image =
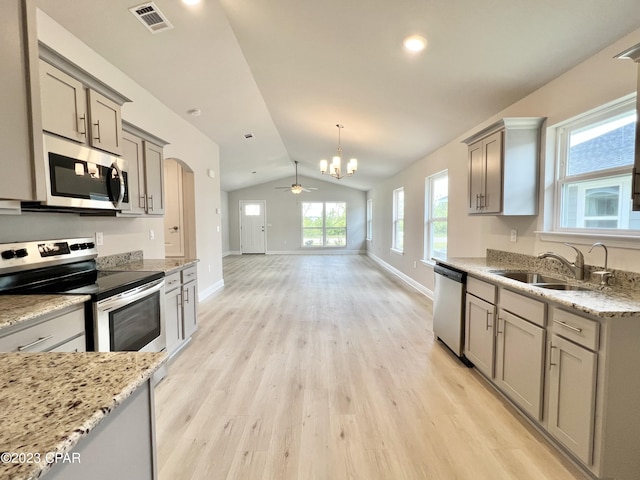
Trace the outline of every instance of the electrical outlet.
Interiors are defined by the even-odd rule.
[[[211,270],[211,266],[209,263],[208,267],[208,271],[210,274]]]
[[[97,232],[95,233],[96,245],[98,246],[102,246],[104,241],[103,236],[103,232]]]
[[[414,269],[417,268],[417,261],[414,261],[413,263],[413,267]]]
[[[513,242],[517,242],[517,230],[513,229],[510,233],[510,241]]]
[[[155,233],[153,229],[150,229],[149,232],[149,240],[154,240],[155,238]]]

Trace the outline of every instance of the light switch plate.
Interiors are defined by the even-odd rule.
[[[98,246],[102,246],[103,244],[104,239],[103,238],[103,232],[97,232],[95,233],[96,245]]]
[[[517,242],[517,230],[513,229],[510,233],[510,241],[513,242]]]

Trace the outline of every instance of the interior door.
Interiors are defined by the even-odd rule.
[[[262,254],[266,253],[265,213],[265,201],[240,201],[240,235],[241,243],[240,248],[242,254]]]
[[[184,218],[183,195],[183,178],[181,165],[175,159],[166,159],[164,162],[164,168],[165,194],[168,201],[166,203],[164,221],[165,229],[165,255],[168,257],[184,257]]]

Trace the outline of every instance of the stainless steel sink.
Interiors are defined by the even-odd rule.
[[[544,283],[540,284],[533,285],[541,288],[557,290],[574,291],[587,291],[591,290],[590,288],[564,283]]]
[[[592,289],[586,287],[570,284],[563,280],[558,278],[533,272],[511,271],[493,271],[494,274],[541,288],[556,290],[573,291],[587,291]]]
[[[567,283],[563,281],[563,280],[538,273],[523,272],[517,271],[495,271],[491,273],[493,273],[500,276],[511,279],[521,282],[531,284],[538,284],[542,283],[547,284],[554,284]]]

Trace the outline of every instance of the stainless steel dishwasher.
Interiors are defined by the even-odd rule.
[[[463,349],[464,345],[464,314],[466,273],[451,268],[437,263],[434,268],[435,276],[435,288],[433,314],[433,330],[436,337],[444,344],[467,366],[471,365],[464,355]]]

